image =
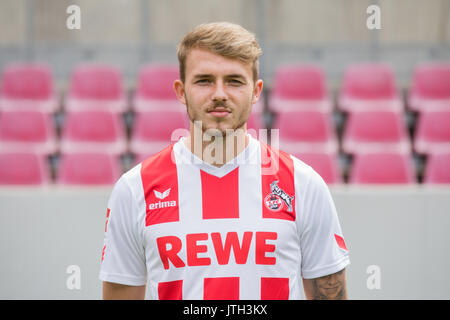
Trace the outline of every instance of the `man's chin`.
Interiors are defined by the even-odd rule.
[[[213,126],[207,126],[202,128],[203,133],[207,135],[214,136],[220,135],[224,137],[226,136],[233,135],[240,132],[245,132],[245,126],[241,126],[235,127],[236,126],[231,126],[215,125],[217,126],[211,125]]]

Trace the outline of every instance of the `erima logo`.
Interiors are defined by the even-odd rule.
[[[149,210],[162,209],[162,208],[175,207],[176,205],[176,201],[168,201],[162,202],[160,201],[156,203],[150,203],[149,206]]]
[[[150,211],[151,210],[160,209],[164,208],[175,207],[176,205],[176,201],[172,200],[173,201],[160,201],[156,203],[150,203],[148,207]],[[154,190],[155,197],[162,200],[169,196],[171,188],[170,188],[162,192],[161,192]]]
[[[171,188],[170,188],[165,191],[161,193],[161,192],[154,190],[154,192],[155,196],[159,199],[163,199],[167,197],[168,196],[169,196]]]

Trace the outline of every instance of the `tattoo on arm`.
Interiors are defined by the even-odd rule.
[[[347,299],[346,284],[345,273],[345,269],[344,269],[336,273],[318,278],[311,279],[310,288],[311,299],[320,300],[343,300]]]

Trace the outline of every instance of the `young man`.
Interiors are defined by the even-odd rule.
[[[189,135],[144,161],[123,175],[116,184],[109,201],[100,278],[103,282],[103,299],[143,299],[147,288],[152,299],[301,299],[305,296],[309,299],[347,299],[345,268],[350,262],[333,202],[327,187],[317,173],[298,159],[258,141],[246,133],[246,122],[262,91],[263,83],[258,77],[258,60],[261,50],[253,34],[237,25],[229,23],[212,23],[199,26],[185,36],[178,48],[180,79],[173,84],[179,100],[185,105],[191,122]]]

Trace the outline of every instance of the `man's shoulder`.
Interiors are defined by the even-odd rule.
[[[315,171],[312,167],[301,160],[297,157],[290,153],[277,147],[271,146],[259,140],[258,140],[261,145],[262,151],[262,157],[261,161],[265,164],[269,164],[273,160],[278,161],[278,167],[292,167],[292,173],[300,176],[305,179],[310,177]]]
[[[173,156],[172,152],[174,144],[171,144],[157,153],[150,156],[144,159],[140,162],[136,164],[130,169],[123,173],[118,182],[122,182],[131,185],[135,185],[136,180],[142,180],[142,174],[145,174],[149,172],[162,172],[167,169],[172,162]]]

